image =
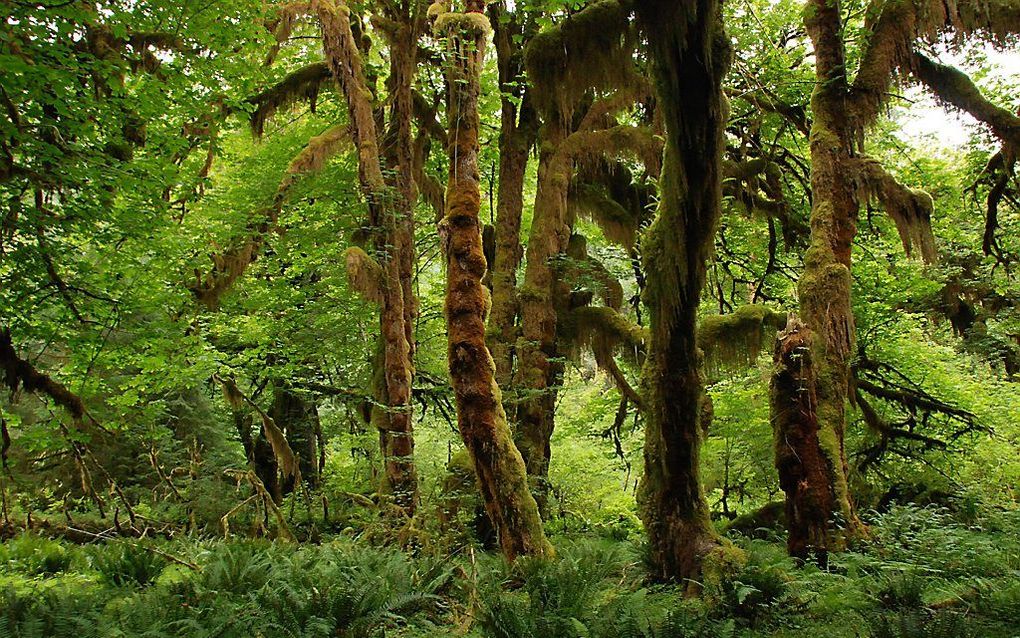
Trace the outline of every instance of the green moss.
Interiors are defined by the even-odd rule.
[[[592,4],[533,37],[525,52],[525,64],[539,103],[546,111],[557,111],[562,115],[570,112],[575,104],[589,89],[609,89],[626,86],[633,75],[633,65],[629,59],[635,39],[629,20],[630,10],[629,3],[616,0],[603,0]]]
[[[744,567],[747,563],[747,555],[743,550],[727,540],[723,540],[720,544],[709,552],[704,558],[702,564],[702,581],[705,597],[710,601],[718,602],[724,592],[726,584],[732,580]]]
[[[752,304],[739,307],[734,313],[723,315],[711,315],[701,319],[698,330],[698,342],[705,354],[706,366],[713,375],[720,373],[726,368],[751,365],[767,344],[767,337],[786,326],[788,313],[775,311],[763,305]]]
[[[446,12],[438,15],[435,20],[434,31],[441,34],[477,36],[488,35],[492,29],[488,19],[484,14],[472,12],[468,13]],[[431,15],[432,8],[437,5],[432,5],[429,9]]]

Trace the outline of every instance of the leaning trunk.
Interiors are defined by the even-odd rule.
[[[448,60],[448,119],[450,123],[449,176],[446,198],[446,215],[440,227],[440,235],[444,237],[447,262],[447,290],[445,304],[448,328],[449,368],[457,406],[459,430],[472,459],[487,513],[497,528],[503,553],[511,561],[520,555],[548,555],[552,550],[544,535],[537,505],[529,489],[524,463],[511,438],[498,386],[495,381],[493,361],[485,343],[485,322],[487,307],[487,292],[482,283],[486,268],[479,214],[480,200],[478,163],[479,131],[478,101],[485,42],[489,27],[479,2],[466,13],[443,13],[437,19],[436,30],[448,34],[451,51]]]
[[[654,575],[663,580],[700,580],[707,561],[722,545],[712,526],[699,474],[699,459],[703,433],[701,422],[703,390],[696,338],[696,316],[720,211],[721,187],[720,176],[726,108],[720,86],[730,58],[717,1],[648,0],[636,3],[637,17],[648,39],[658,96],[666,128],[666,141],[661,179],[658,217],[642,242],[646,276],[645,301],[649,311],[650,343],[643,375],[645,410],[645,469],[639,492],[640,511],[648,535]]]

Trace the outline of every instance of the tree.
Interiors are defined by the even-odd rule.
[[[482,282],[486,267],[479,214],[480,198],[478,165],[479,131],[478,97],[486,40],[491,30],[480,1],[470,0],[464,13],[445,11],[437,7],[434,30],[448,40],[447,73],[450,168],[446,196],[446,214],[439,227],[447,260],[447,281],[445,303],[448,332],[450,376],[456,398],[459,429],[472,461],[487,513],[496,528],[504,555],[512,562],[519,555],[551,555],[552,549],[545,537],[536,501],[530,492],[524,462],[511,437],[491,356],[485,342],[485,321],[489,298]]]
[[[696,339],[697,312],[720,210],[723,133],[727,112],[722,86],[730,55],[718,2],[671,2],[664,0],[644,0],[634,5],[638,20],[648,41],[657,94],[666,128],[666,143],[660,181],[659,212],[642,243],[646,274],[645,302],[649,310],[650,333],[648,357],[643,374],[645,409],[645,472],[639,491],[640,508],[650,546],[655,575],[662,579],[697,580],[710,560],[725,560],[720,540],[712,526],[700,479],[699,456],[703,433],[700,421],[703,388]]]
[[[865,131],[875,123],[897,69],[910,70],[918,61],[911,52],[917,39],[933,39],[949,28],[961,34],[980,32],[999,37],[1017,27],[1018,5],[1010,2],[979,2],[960,7],[919,0],[875,0],[868,5],[867,43],[854,79],[848,76],[842,5],[838,0],[810,0],[805,7],[805,26],[814,46],[817,80],[812,99],[811,151],[812,237],[798,289],[804,326],[791,324],[776,350],[777,375],[773,388],[773,419],[777,444],[777,466],[786,495],[791,533],[788,544],[791,554],[803,557],[812,552],[822,557],[865,533],[849,492],[849,470],[844,442],[851,359],[854,355],[856,337],[851,305],[851,253],[863,191],[882,194],[884,180],[875,178],[874,164],[860,152]],[[905,199],[907,206],[887,206],[909,239],[911,228],[930,220],[931,200],[913,196]],[[922,238],[922,251],[932,259],[933,247],[925,248]]]

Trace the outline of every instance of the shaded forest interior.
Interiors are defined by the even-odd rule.
[[[1020,631],[1020,79],[1020,0],[503,0],[83,1],[13,1],[0,22],[0,559],[0,636],[470,636],[492,638],[763,636],[1016,636]]]

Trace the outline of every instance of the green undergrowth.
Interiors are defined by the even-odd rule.
[[[170,541],[118,540],[82,546],[25,534],[0,545],[0,637],[91,637],[233,636],[370,638],[377,636],[418,637],[465,635],[480,638],[657,638],[767,636],[798,637],[1015,637],[1020,633],[1020,514],[998,511],[962,516],[944,509],[903,506],[870,517],[871,540],[850,552],[831,557],[826,568],[795,564],[776,541],[733,536],[748,555],[748,562],[732,579],[704,588],[699,598],[684,597],[678,587],[648,582],[642,543],[612,535],[554,538],[559,557],[553,561],[524,559],[509,567],[496,555],[465,547],[451,555],[409,554],[394,549],[370,547],[366,541],[339,537],[314,545],[263,541],[181,540]]]

